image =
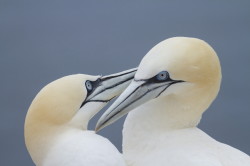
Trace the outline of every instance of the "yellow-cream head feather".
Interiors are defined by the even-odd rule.
[[[57,137],[61,133],[69,129],[69,128],[79,130],[86,130],[89,120],[99,111],[112,99],[121,93],[128,85],[134,76],[136,69],[132,69],[126,71],[106,76],[95,76],[80,74],[66,76],[52,82],[45,86],[35,97],[28,111],[25,122],[25,142],[28,150],[34,162],[39,165],[42,160],[46,155],[46,154],[53,144]]]
[[[152,107],[155,109],[159,109],[158,113],[163,117],[168,116],[172,122],[175,118],[179,123],[183,123],[179,126],[195,126],[199,121],[202,114],[216,97],[220,87],[221,77],[221,72],[220,63],[216,53],[211,46],[202,40],[194,38],[182,37],[175,37],[163,41],[158,44],[149,51],[142,60],[135,75],[135,78],[129,86],[110,107],[99,120],[97,124],[96,131],[112,123],[133,109],[143,104],[147,106],[142,109],[147,110],[153,104],[158,106]],[[177,122],[173,125],[177,127]]]

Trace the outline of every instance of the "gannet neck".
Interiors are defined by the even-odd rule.
[[[90,103],[86,103],[84,107],[82,107],[70,121],[67,125],[69,126],[83,130],[87,130],[88,128],[88,123],[93,116],[107,104],[105,102],[97,104],[93,102],[88,102]]]
[[[45,105],[47,104],[42,102],[46,100],[41,99],[44,97],[43,95],[43,91],[41,91],[34,100],[31,105],[29,109],[26,117],[24,130],[25,134],[25,143],[28,150],[31,155],[32,160],[34,161],[36,165],[42,165],[42,162],[45,158],[49,150],[52,146],[56,140],[59,135],[65,131],[68,130],[69,126],[67,123],[60,123],[59,119],[54,121],[53,121],[49,118],[51,118],[49,114],[51,112],[72,112],[72,110],[67,110],[67,107],[63,107],[56,109],[58,107],[54,107],[51,105]],[[47,101],[49,104],[49,98],[47,98],[46,103]]]
[[[79,74],[63,77],[48,84],[38,93],[32,102],[25,119],[25,143],[30,154],[35,164],[41,166],[50,151],[55,151],[55,156],[58,156],[57,149],[53,149],[53,145],[58,145],[58,142],[65,140],[62,135],[66,133],[74,133],[76,134],[70,137],[75,140],[80,140],[80,138],[74,138],[80,135],[83,137],[86,132],[89,120],[104,106],[113,98],[121,93],[125,89],[132,79],[135,73],[136,69],[133,69],[102,77],[100,76],[95,76]],[[75,149],[76,145],[70,146],[72,145],[67,146],[62,144],[57,148],[65,150],[66,149],[76,153]],[[56,161],[60,162],[58,157]],[[52,156],[52,158],[52,164],[54,161]],[[82,151],[86,151],[83,148]],[[81,160],[81,165],[83,160]]]
[[[176,94],[172,94],[160,97],[150,101],[134,109],[133,111],[129,112],[129,115],[126,121],[127,124],[131,124],[131,128],[127,132],[137,130],[141,133],[142,132],[148,133],[157,131],[157,132],[161,131],[164,132],[170,130],[175,130],[179,129],[196,127],[200,121],[202,114],[209,106],[216,96],[218,91],[213,92],[211,88],[201,88],[199,89],[192,84],[186,83],[186,89],[184,95]],[[175,91],[175,89],[179,89],[180,84],[179,85],[173,86],[171,90]]]
[[[40,161],[41,162],[44,158],[49,149],[60,132],[66,129],[67,124],[76,114],[82,102],[86,96],[84,85],[84,81],[87,78],[91,80],[98,78],[95,76],[90,76],[79,74],[75,75],[67,76],[59,79],[50,83],[43,88],[36,96],[34,100],[33,100],[26,116],[24,129],[25,135],[25,142],[28,150],[33,160],[37,165],[41,165]]]
[[[25,143],[28,150],[31,155],[32,160],[34,161],[36,165],[42,165],[42,162],[45,158],[49,150],[52,146],[56,140],[58,135],[63,132],[67,130],[67,127],[64,125],[60,125],[45,123],[47,122],[39,119],[41,118],[35,118],[33,117],[38,117],[42,115],[35,114],[39,111],[32,110],[34,111],[29,110],[29,112],[26,118],[25,125]]]

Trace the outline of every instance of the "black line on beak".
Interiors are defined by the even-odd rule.
[[[98,102],[107,103],[116,97],[117,96],[112,97],[111,99],[105,100],[89,100],[85,102],[83,102],[80,108],[84,105],[89,102]]]
[[[112,118],[123,110],[127,108],[129,106],[142,98],[150,92],[166,85],[162,85],[160,86],[159,86],[147,91],[142,95],[138,97],[138,98],[134,100],[130,103],[129,103],[122,108],[115,114],[110,117],[105,121],[102,123],[104,124]],[[147,83],[145,83],[139,86],[134,90],[117,106],[113,109],[113,110],[117,108],[118,107],[128,99],[132,94],[144,85]],[[171,85],[169,85],[164,89],[166,89]],[[112,111],[111,112],[105,117],[109,116]]]
[[[171,80],[174,82],[172,82],[161,91],[155,98],[159,97],[168,87],[174,84],[184,82],[186,81],[178,80],[177,81]]]
[[[186,82],[185,81],[179,80],[176,81],[172,80],[170,81],[173,81],[168,84],[164,84],[154,88],[146,91],[145,93],[134,100],[130,103],[129,103],[123,107],[113,115],[103,122],[102,124],[104,124],[118,114],[123,110],[125,109],[134,103],[142,98],[150,92],[157,89],[162,87],[165,86],[166,86],[155,98],[159,97],[167,88],[174,84],[182,82]],[[143,80],[135,80],[136,82],[143,81],[148,81],[144,83],[133,90],[121,103],[114,108],[113,109],[113,110],[117,108],[128,99],[131,95],[135,93],[138,89],[147,84],[152,84],[152,82],[151,81]],[[110,113],[106,115],[106,117],[109,116],[112,112],[111,110]]]
[[[109,76],[102,78],[102,81],[108,80],[114,78],[122,76],[136,71],[138,69],[135,69],[131,71],[126,73],[122,73],[118,75],[110,76]]]
[[[88,96],[89,96],[96,90],[98,86],[102,86],[103,82],[107,81],[111,79],[113,79],[117,77],[121,77],[121,76],[129,74],[134,72],[138,70],[137,69],[133,69],[135,70],[132,70],[128,72],[122,73],[118,75],[108,76],[104,77],[106,76],[97,79],[97,80],[92,82],[94,87],[93,86],[93,90],[89,93],[88,91],[87,94],[86,98],[83,102],[80,107],[80,108],[86,104],[86,103],[91,102],[108,102],[114,98],[117,96],[115,96],[112,98],[108,100],[93,100],[91,99],[98,95],[104,92],[109,89],[111,89],[120,85],[126,82],[131,80],[134,76],[134,75],[124,80],[122,80],[119,82],[117,82],[117,83],[110,86],[106,87],[101,90],[96,94],[87,100]]]

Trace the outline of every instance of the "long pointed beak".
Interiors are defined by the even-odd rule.
[[[171,85],[180,81],[169,80],[168,82],[158,83],[153,83],[146,80],[133,80],[129,86],[127,88],[117,99],[108,109],[101,117],[98,121],[96,127],[96,132],[109,125],[113,123],[120,118],[136,107],[152,99],[157,97]]]
[[[133,69],[128,70],[110,75],[100,77],[96,82],[95,80],[95,89],[90,93],[82,104],[82,106],[87,103],[90,102],[108,102],[114,98],[115,97],[121,94],[124,89],[126,89],[126,88],[134,77],[137,68],[133,68]]]

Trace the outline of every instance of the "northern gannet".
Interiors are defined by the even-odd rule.
[[[32,159],[37,166],[126,166],[122,156],[111,142],[107,139],[99,135],[95,134],[95,132],[87,130],[87,126],[90,119],[113,98],[121,93],[129,84],[134,76],[136,69],[132,69],[123,72],[107,76],[95,76],[79,74],[63,77],[50,83],[39,92],[33,101],[28,111],[25,122],[25,142]]]
[[[217,95],[220,87],[221,79],[221,69],[219,60],[213,48],[203,41],[195,38],[178,37],[174,37],[161,42],[151,49],[142,60],[135,75],[135,78],[127,88],[101,117],[98,122],[96,128],[97,131],[110,124],[129,112],[124,124],[123,135],[123,151],[126,162],[130,166],[250,166],[250,159],[248,155],[228,145],[218,142],[196,127],[203,113],[210,105]]]

